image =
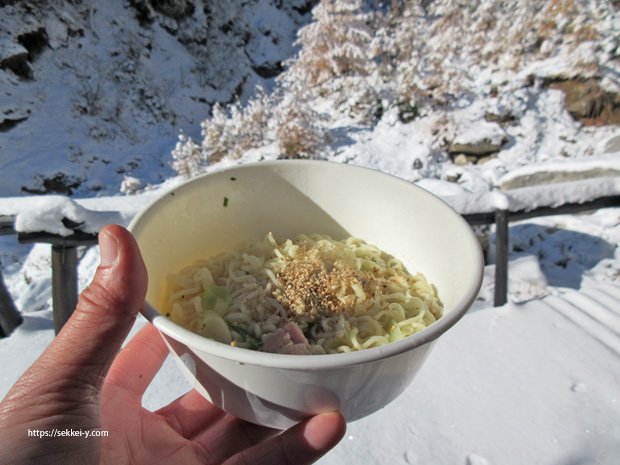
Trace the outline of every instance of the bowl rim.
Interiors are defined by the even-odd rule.
[[[170,193],[187,188],[191,185],[211,176],[259,167],[278,168],[285,166],[328,166],[333,169],[357,170],[371,172],[375,175],[390,178],[391,182],[401,183],[418,190],[421,195],[436,203],[439,208],[447,209],[463,227],[462,233],[466,234],[470,243],[477,251],[475,258],[476,273],[472,273],[472,277],[463,296],[453,305],[451,311],[444,315],[437,321],[423,330],[405,338],[382,346],[345,353],[327,354],[312,356],[270,353],[230,346],[201,336],[185,328],[158,312],[146,299],[140,313],[159,330],[166,335],[186,345],[189,349],[243,364],[284,369],[309,370],[328,369],[363,364],[398,355],[433,341],[453,326],[462,318],[476,298],[481,287],[484,270],[484,264],[482,250],[469,225],[463,217],[439,197],[425,189],[401,178],[372,168],[330,161],[316,160],[272,160],[258,162],[244,163],[217,169],[190,179],[165,190],[155,199],[146,205],[131,221],[128,228],[132,233],[141,220],[155,204],[169,197]]]

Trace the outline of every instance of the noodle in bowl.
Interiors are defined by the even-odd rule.
[[[483,267],[479,244],[465,221],[438,198],[412,184],[372,170],[329,162],[288,160],[241,165],[193,179],[169,191],[140,213],[129,226],[141,249],[150,278],[143,315],[158,328],[183,373],[200,393],[230,414],[255,423],[285,429],[312,414],[339,409],[349,422],[367,416],[398,397],[411,381],[437,339],[463,316],[479,292]],[[337,282],[348,272],[340,270],[331,257],[323,278],[318,277],[310,250],[320,243],[327,251],[342,248],[350,257],[353,249],[360,252],[360,271],[376,271],[378,276],[400,264],[409,277],[397,278],[413,284],[389,292],[374,292],[355,271],[341,296],[349,307],[327,295],[320,305],[298,298],[299,289]],[[284,323],[294,320],[308,340],[309,356],[278,350],[267,351],[251,345],[266,344],[264,336],[277,330],[278,314]],[[200,311],[223,320],[231,341],[217,342],[211,334],[200,335]],[[300,250],[301,264],[296,272],[285,271]],[[331,277],[332,266],[340,272]],[[185,286],[199,288],[188,293]],[[283,256],[273,258],[276,249]],[[238,285],[227,286],[239,278]]]
[[[412,276],[400,261],[357,238],[350,237],[339,241],[320,235],[300,235],[295,241],[288,239],[278,244],[270,232],[261,240],[252,241],[237,249],[196,263],[168,276],[165,314],[174,321],[199,334],[233,346],[276,353],[306,355],[347,352],[381,346],[402,339],[426,328],[441,316],[442,306],[435,287],[420,273]]]

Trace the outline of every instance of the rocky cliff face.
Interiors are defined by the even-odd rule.
[[[3,180],[0,196],[52,192],[89,194],[95,191],[116,192],[124,179],[137,176],[145,183],[155,183],[172,174],[167,163],[180,129],[194,135],[214,103],[244,100],[257,84],[269,88],[273,79],[282,69],[282,62],[293,55],[296,31],[308,18],[312,2],[304,0],[285,2],[266,0],[215,2],[196,0],[114,0],[105,2],[44,0],[0,1],[0,166],[18,166],[24,175],[19,179]]]

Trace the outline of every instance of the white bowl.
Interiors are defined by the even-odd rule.
[[[288,160],[241,165],[196,178],[167,192],[135,218],[130,227],[140,246],[149,274],[149,284],[144,315],[158,328],[182,370],[198,391],[216,405],[233,415],[252,422],[277,428],[286,428],[310,415],[339,409],[349,422],[369,415],[392,401],[409,385],[435,340],[462,317],[477,295],[482,279],[483,263],[480,247],[468,224],[440,199],[410,183],[376,171],[349,165],[318,161],[294,161]],[[336,239],[352,236],[359,237],[401,260],[411,272],[422,272],[437,288],[444,305],[444,316],[428,328],[404,339],[384,346],[350,353],[307,356],[264,353],[233,347],[204,338],[180,326],[157,312],[162,300],[165,277],[198,259],[232,249],[245,241],[262,237],[271,231],[278,240],[314,233],[327,234]]]

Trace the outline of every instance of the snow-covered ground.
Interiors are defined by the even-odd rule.
[[[379,464],[461,464],[465,465],[580,464],[614,465],[620,455],[620,338],[618,334],[620,286],[606,283],[583,287],[580,292],[565,289],[556,295],[518,305],[510,304],[496,309],[486,303],[477,303],[463,319],[439,340],[424,366],[403,395],[379,412],[351,424],[343,441],[318,463],[326,465],[356,463]],[[4,395],[7,389],[53,338],[50,311],[26,314],[24,325],[12,336],[0,342],[4,370],[0,378],[0,395]],[[184,393],[189,387],[169,357],[146,394],[145,405],[156,408]],[[595,313],[602,321],[615,322],[615,329],[579,324],[579,318],[594,322],[587,312]],[[141,319],[135,328],[145,323]]]
[[[492,307],[494,264],[492,245],[479,298],[464,319],[440,339],[418,376],[401,397],[378,413],[350,425],[346,438],[321,463],[520,465],[617,464],[620,451],[620,207],[581,214],[536,218],[510,225],[509,304],[499,308]],[[308,17],[274,9],[275,1],[255,0],[241,17],[251,32],[233,71],[225,51],[238,46],[239,24],[229,19],[225,10],[212,12],[213,27],[208,33],[198,27],[201,13],[171,34],[176,23],[158,13],[153,24],[140,30],[126,3],[118,1],[69,8],[62,14],[39,18],[47,27],[50,49],[42,52],[32,66],[35,80],[18,80],[0,70],[0,110],[13,109],[28,117],[0,133],[0,165],[2,172],[0,214],[18,215],[17,228],[68,234],[60,219],[65,215],[93,230],[110,221],[127,224],[135,214],[163,190],[181,181],[169,166],[179,127],[198,141],[198,121],[206,117],[213,101],[228,101],[241,81],[246,98],[255,83],[272,84],[249,70],[280,61],[292,54],[295,31]],[[563,56],[515,70],[476,67],[478,94],[447,109],[423,109],[423,115],[405,124],[392,107],[374,126],[351,125],[344,115],[331,114],[333,143],[327,158],[380,170],[414,182],[440,196],[462,214],[500,209],[519,210],[620,194],[620,130],[617,125],[587,127],[575,121],[564,108],[562,91],[541,86],[541,79],[572,69]],[[4,280],[25,320],[21,327],[0,342],[3,369],[0,378],[0,398],[52,339],[50,246],[18,244],[14,236],[0,236],[0,258]],[[169,359],[144,398],[149,407],[161,406],[189,389]],[[444,137],[454,144],[506,141],[498,153],[477,164],[462,163],[441,151]],[[59,171],[81,181],[76,197],[21,197],[20,187],[41,188],[44,177],[51,178]],[[235,164],[278,158],[277,143],[247,151],[240,157],[208,163],[205,172]],[[80,249],[79,288],[87,285],[98,262],[98,249]],[[198,32],[218,44],[220,52],[205,61],[184,39]],[[607,86],[618,87],[618,57],[605,63]],[[620,30],[617,12],[596,24],[602,31]],[[487,121],[488,114],[513,118],[506,126]],[[598,49],[606,51],[613,39],[607,36]],[[534,84],[524,84],[530,75],[538,77]],[[489,90],[496,85],[502,91],[496,96]],[[122,32],[136,29],[126,38]],[[473,66],[466,60],[457,66]]]

